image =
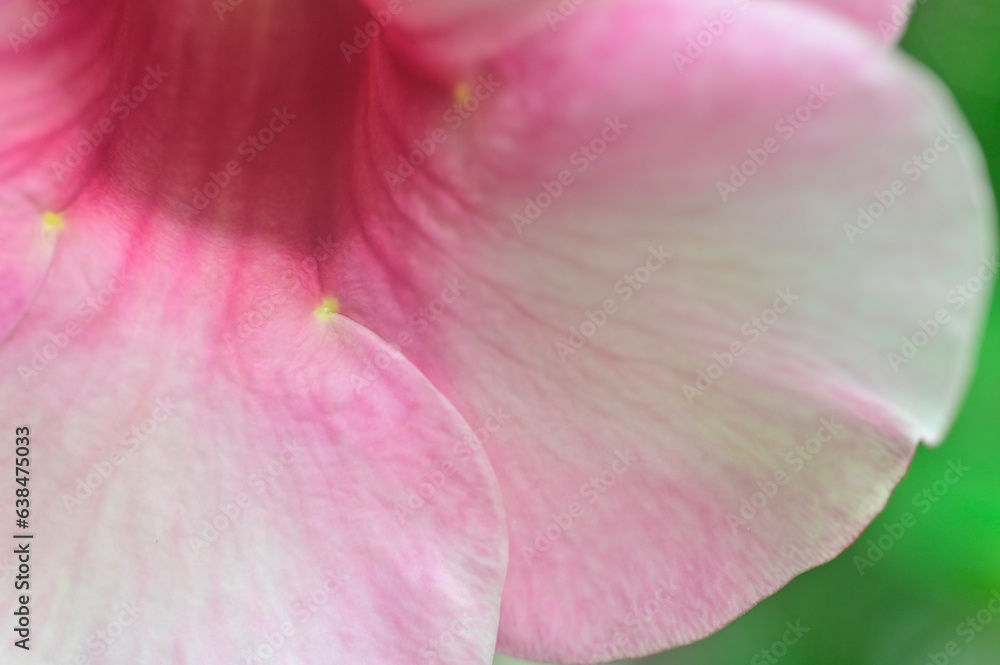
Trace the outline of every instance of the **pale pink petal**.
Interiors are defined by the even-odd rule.
[[[39,287],[49,265],[58,232],[52,225],[58,223],[55,217],[46,218],[28,201],[23,199],[10,201],[0,200],[0,295],[0,342],[17,323]]]
[[[351,319],[313,313],[323,296],[314,281],[297,278],[304,256],[232,231],[184,228],[164,217],[137,218],[134,211],[106,203],[108,192],[93,191],[68,209],[57,257],[42,289],[0,353],[0,426],[8,437],[0,462],[13,476],[15,427],[30,427],[30,518],[22,534],[30,534],[30,653],[16,648],[9,628],[18,597],[6,592],[0,602],[9,627],[1,650],[3,662],[123,664],[146,663],[491,663],[507,553],[504,520],[495,479],[472,431],[445,399],[400,355],[378,370],[379,386],[360,393],[353,387],[370,357],[393,349]],[[5,547],[3,585],[10,591],[17,562]]]
[[[952,290],[983,273],[989,283],[994,237],[984,167],[969,130],[942,89],[915,66],[849,25],[801,4],[760,3],[691,63],[673,58],[716,8],[694,9],[686,2],[636,2],[583,9],[555,35],[543,31],[499,56],[469,85],[479,96],[461,123],[445,101],[418,133],[371,132],[375,162],[361,182],[382,174],[384,185],[361,200],[373,224],[350,241],[343,262],[325,273],[325,283],[344,295],[344,311],[399,346],[469,420],[489,408],[503,408],[508,420],[487,445],[509,517],[512,556],[503,601],[498,649],[516,657],[555,662],[600,662],[688,643],[716,630],[803,570],[829,559],[849,544],[882,507],[920,440],[939,440],[950,423],[972,367],[988,289],[983,283],[959,305]],[[844,230],[898,179],[904,191],[861,236]],[[932,321],[940,309],[947,319],[914,358],[897,363],[890,355]],[[756,155],[749,180],[723,197],[718,184]],[[912,156],[935,150],[933,168],[913,172]],[[759,492],[773,493],[745,519],[738,512]],[[426,140],[437,130],[445,136],[428,159]],[[697,387],[701,371],[711,384],[689,398],[683,386]],[[743,351],[726,371],[727,355],[737,341]],[[646,283],[628,287],[626,275]]]
[[[371,42],[388,38],[396,49],[422,62],[431,76],[464,74],[476,70],[483,60],[490,58],[507,45],[533,31],[547,31],[554,35],[595,6],[608,7],[623,3],[618,0],[436,0],[418,3],[407,0],[364,0],[371,12],[359,21],[351,38],[341,42],[341,48],[348,59],[352,59]],[[915,8],[915,0],[796,0],[804,4],[819,7],[853,23],[887,44],[895,44],[902,35]],[[751,4],[771,4],[775,0],[716,0],[712,2],[689,1],[692,10],[703,12],[703,18],[687,36],[694,45],[710,46],[722,38],[734,23],[740,22]]]
[[[54,136],[65,135],[63,124],[69,110],[65,97],[46,94],[47,86],[34,75],[44,70],[45,66],[14,50],[9,41],[10,30],[2,32],[7,37],[0,48],[0,89],[3,93],[3,103],[0,107],[0,342],[4,339],[17,322],[38,288],[50,263],[61,223],[60,218],[41,207],[41,201],[52,201],[57,179],[48,167]],[[11,3],[0,10],[0,17],[15,16],[20,3]],[[8,19],[1,26],[18,27]]]
[[[981,311],[978,295],[899,377],[887,375],[885,353],[926,316],[924,304],[947,299],[948,281],[977,268],[976,244],[988,244],[980,166],[950,108],[938,113],[915,89],[922,77],[882,55],[883,47],[847,23],[805,5],[755,4],[690,63],[676,57],[726,5],[681,3],[601,5],[595,1],[556,26],[524,21],[521,6],[477,19],[503,36],[491,41],[429,12],[425,23],[362,47],[356,60],[341,48],[369,18],[358,7],[249,4],[192,30],[183,3],[114,5],[91,40],[105,45],[92,60],[93,89],[108,88],[94,114],[160,64],[173,76],[116,131],[97,169],[95,196],[158,209],[152,229],[218,174],[246,137],[269,121],[273,103],[303,115],[184,230],[175,226],[179,285],[159,281],[142,306],[169,303],[152,321],[177,340],[176,326],[206,309],[190,302],[187,280],[205,274],[266,288],[321,235],[333,231],[341,246],[322,266],[321,291],[312,264],[292,271],[309,286],[300,315],[326,294],[340,298],[343,313],[399,347],[482,435],[509,504],[514,558],[502,615],[501,648],[534,658],[586,661],[608,659],[596,650],[625,630],[627,653],[642,653],[687,641],[713,630],[800,571],[831,556],[860,531],[902,472],[917,437],[940,435],[959,395]],[[862,239],[848,245],[841,226],[913,151],[924,149],[941,122],[953,122],[963,137]],[[809,99],[811,85],[832,85],[837,97],[723,207],[715,183],[776,131],[775,121]],[[562,365],[554,345],[583,321],[662,242],[672,282],[652,282]],[[803,298],[689,409],[681,391],[775,299],[774,290],[795,286]],[[837,454],[805,467],[739,532],[727,520],[824,421],[840,426]],[[628,127],[608,152],[581,173],[539,220],[516,233],[510,216],[573,165],[572,154],[620,116]],[[352,389],[366,400],[395,375],[393,351],[372,345]],[[190,261],[189,247],[230,246],[250,260],[245,275]],[[242,289],[221,288],[217,302],[232,322],[267,309]],[[255,387],[274,372],[246,350],[222,368]],[[280,315],[273,332],[248,339],[248,349],[287,348],[297,317]],[[169,344],[161,356],[184,377],[197,373],[199,355],[185,362]],[[541,556],[530,556],[536,532],[556,528],[557,541]],[[582,485],[606,472],[615,483],[591,502]],[[256,400],[248,431],[282,401]],[[217,383],[204,381],[199,406],[216,410]],[[186,339],[224,339],[224,331],[185,327]],[[637,634],[631,630],[636,606],[655,607]],[[130,226],[136,243],[134,218],[92,228],[95,235]],[[409,160],[411,169],[400,185],[385,176]],[[90,277],[74,287],[98,292],[108,282]],[[530,30],[541,31],[523,45],[502,46]],[[131,328],[142,334],[152,322],[140,318]]]
[[[34,434],[32,527],[41,546],[32,603],[35,654],[41,664],[87,657],[93,662],[244,662],[252,649],[264,661],[277,641],[281,658],[298,662],[489,662],[496,637],[497,608],[507,553],[505,527],[494,477],[469,427],[424,378],[373,334],[343,316],[320,322],[312,312],[329,294],[316,283],[316,261],[332,261],[338,239],[356,220],[338,215],[351,195],[330,185],[347,181],[357,93],[365,76],[378,73],[339,60],[336,36],[347,34],[361,7],[315,3],[249,5],[220,17],[210,4],[77,1],[60,6],[60,14],[3,63],[3,94],[19,112],[4,116],[5,145],[16,158],[4,163],[1,192],[24,201],[9,217],[23,228],[36,228],[45,208],[66,209],[54,267],[0,356],[4,428],[29,424]],[[121,603],[137,603],[141,616],[108,647],[93,646],[121,615]],[[127,458],[131,428],[151,426],[159,399],[178,406]],[[374,371],[390,386],[356,393],[358,377]],[[15,22],[31,3],[15,3],[3,18]],[[363,365],[374,354],[391,354],[392,365]],[[216,538],[204,522],[232,520]],[[301,608],[315,593],[323,600],[302,619]],[[284,451],[290,438],[304,450],[292,461]],[[97,488],[77,506],[73,492],[86,494],[88,482]]]
[[[909,20],[919,3],[914,0],[806,0],[818,5],[825,6],[854,20],[878,36],[882,41],[892,44],[896,43],[905,31]]]

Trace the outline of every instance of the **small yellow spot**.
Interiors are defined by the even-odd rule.
[[[460,104],[464,105],[468,99],[472,96],[472,90],[470,85],[465,81],[461,81],[455,85],[453,92],[454,100]]]
[[[319,321],[324,322],[328,321],[339,312],[339,304],[337,300],[333,298],[324,298],[321,304],[315,309],[314,314]]]
[[[52,232],[61,232],[65,227],[65,221],[63,216],[57,212],[47,211],[42,214],[42,223],[44,230]]]

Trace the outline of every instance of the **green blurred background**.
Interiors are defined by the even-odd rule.
[[[1000,665],[1000,614],[987,609],[994,592],[1000,599],[1000,298],[996,290],[977,371],[966,401],[946,441],[936,449],[920,447],[911,468],[883,512],[853,546],[832,562],[807,572],[725,628],[698,643],[629,663],[648,665],[971,665]],[[950,87],[977,134],[989,162],[994,191],[1000,193],[1000,0],[925,0],[914,15],[901,46],[937,73]],[[854,557],[866,557],[870,539],[876,539],[909,511],[917,522],[861,576]],[[913,497],[941,480],[951,461],[959,461],[970,470],[924,513],[912,503]],[[766,655],[763,651],[782,638],[788,620],[810,630],[781,656],[781,647]],[[497,665],[520,662],[498,657]],[[945,650],[948,642],[955,642],[950,654]],[[959,627],[971,618],[975,625]]]

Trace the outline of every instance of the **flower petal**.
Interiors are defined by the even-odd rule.
[[[142,218],[91,189],[66,212],[67,225],[52,270],[34,303],[0,353],[0,429],[13,438],[16,426],[30,429],[30,507],[30,555],[31,662],[155,663],[264,662],[276,654],[282,661],[301,663],[358,662],[409,664],[424,659],[457,664],[491,662],[507,553],[504,520],[495,479],[468,426],[430,384],[402,358],[381,371],[378,389],[356,392],[351,377],[366,372],[365,359],[390,347],[354,321],[321,309],[315,282],[297,277],[301,255],[230,232],[194,231],[163,218]],[[14,445],[0,452],[2,467],[13,470]],[[4,593],[0,611],[11,617],[16,599]],[[16,651],[8,638],[2,653]]]
[[[825,6],[854,20],[862,26],[879,36],[882,41],[893,44],[899,41],[905,31],[909,19],[916,8],[917,0],[807,0],[819,5]]]
[[[138,205],[162,210],[200,226],[241,226],[277,236],[279,242],[336,231],[330,193],[349,168],[358,88],[371,71],[363,63],[346,61],[339,46],[363,16],[362,4],[303,0],[293,3],[228,3],[75,0],[59,7],[59,13],[14,52],[0,59],[0,89],[33,124],[18,129],[18,141],[34,149],[20,151],[19,175],[28,166],[54,179],[59,195],[34,198],[63,204],[80,189],[98,181]],[[15,34],[22,18],[39,9],[32,2],[19,2],[0,24]],[[0,185],[7,191],[21,191],[2,180],[9,170],[0,171]]]
[[[46,167],[47,149],[51,145],[50,134],[57,133],[66,105],[45,96],[37,80],[17,65],[16,56],[0,51],[0,90],[4,91],[4,103],[0,111],[0,293],[4,294],[0,302],[0,343],[17,323],[40,285],[49,266],[62,222],[57,215],[39,208],[39,201],[53,200],[55,179]]]
[[[533,31],[545,30],[554,34],[571,24],[591,6],[621,4],[616,0],[518,0],[511,2],[500,0],[477,0],[473,1],[439,0],[409,4],[409,0],[365,0],[371,12],[356,29],[357,37],[341,44],[364,48],[365,35],[378,37],[384,30],[397,49],[422,62],[433,72],[447,71],[453,76],[466,73],[495,55],[506,46]],[[797,0],[804,4],[824,8],[854,22],[866,31],[875,34],[886,44],[895,44],[902,35],[915,4],[914,0]],[[709,46],[722,36],[746,11],[751,4],[765,4],[773,0],[731,0],[720,2],[690,2],[692,10],[713,8],[689,36],[695,48]]]
[[[372,226],[345,251],[354,261],[326,274],[348,293],[344,311],[396,344],[469,419],[493,407],[508,417],[486,446],[499,480],[509,520],[512,558],[504,593],[498,649],[516,657],[549,662],[595,662],[637,656],[698,639],[723,625],[803,570],[830,559],[852,541],[883,506],[920,440],[939,440],[950,423],[973,365],[991,275],[994,236],[985,170],[971,134],[941,87],[906,60],[843,23],[800,3],[760,3],[691,63],[673,57],[718,7],[695,9],[687,2],[635,2],[585,8],[556,35],[540,33],[498,56],[471,89],[462,117],[442,103],[438,123],[372,149],[387,185],[369,196]],[[430,156],[415,149],[436,132],[443,138]]]
[[[56,218],[47,218],[32,207],[28,201],[0,202],[0,291],[5,295],[0,302],[0,343],[7,336],[17,323],[39,287],[49,266],[58,231],[51,226],[59,223]]]

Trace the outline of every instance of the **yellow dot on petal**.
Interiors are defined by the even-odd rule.
[[[59,232],[65,228],[65,219],[61,214],[51,211],[45,211],[42,216],[42,223],[43,227],[46,231]]]
[[[463,104],[472,96],[472,90],[470,85],[465,81],[461,81],[454,86],[453,95],[456,102]]]
[[[333,298],[324,298],[321,304],[315,309],[314,314],[317,319],[323,322],[329,321],[335,315],[339,312],[339,304],[337,300]]]

